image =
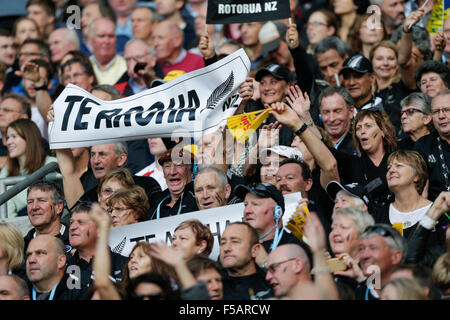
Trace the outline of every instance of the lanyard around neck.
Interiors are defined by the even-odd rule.
[[[50,293],[50,295],[48,300],[53,300],[57,286],[58,286],[59,282],[53,287],[53,288]],[[37,294],[36,290],[33,286],[32,291],[32,300],[36,300]]]
[[[166,200],[170,198],[170,194],[163,198],[158,205],[157,210],[157,214],[156,218],[159,219],[160,217],[160,210],[162,203]],[[180,198],[180,202],[179,207],[177,213],[178,216],[181,212],[183,200],[184,193],[183,192]]]

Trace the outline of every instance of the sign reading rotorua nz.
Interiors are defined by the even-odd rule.
[[[236,52],[207,67],[182,75],[175,79],[157,87],[149,89],[135,95],[117,100],[105,101],[99,99],[83,89],[71,84],[66,87],[53,104],[54,110],[54,121],[49,124],[49,134],[50,148],[55,149],[79,147],[156,137],[184,137],[188,136],[199,137],[215,130],[220,126],[226,124],[226,119],[234,114],[241,101],[238,91],[239,87],[245,80],[250,70],[250,61],[244,50],[240,49]]]
[[[276,1],[270,0],[208,0],[207,18],[206,20],[207,24],[226,24],[247,22],[260,21],[270,21],[284,19],[290,17],[290,11],[289,0],[280,0]]]

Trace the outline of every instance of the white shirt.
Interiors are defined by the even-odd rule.
[[[155,162],[154,162],[135,174],[138,176],[148,176],[154,178],[160,185],[162,190],[164,191],[167,187],[166,181],[164,177],[163,171],[158,170],[158,169]]]
[[[403,229],[409,228],[417,224],[426,214],[430,207],[431,207],[432,203],[422,208],[409,212],[401,212],[394,208],[393,204],[390,204],[389,209],[389,219],[391,224],[396,223],[403,223]]]

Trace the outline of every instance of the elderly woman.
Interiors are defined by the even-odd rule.
[[[369,185],[369,190],[371,194],[374,206],[382,206],[389,202],[390,194],[387,185],[386,177],[387,169],[387,159],[390,153],[396,149],[396,139],[395,130],[387,114],[383,111],[372,109],[360,110],[355,118],[352,129],[352,135],[356,150],[360,155],[354,156],[352,165],[353,171],[353,182],[363,185]]]
[[[433,129],[431,110],[431,99],[427,94],[415,92],[400,101],[401,109],[401,118],[402,130],[405,135],[397,141],[397,149],[413,150],[415,142],[422,137],[429,134]]]
[[[117,168],[112,170],[100,179],[97,189],[98,200],[102,208],[106,210],[108,209],[106,203],[110,196],[115,192],[122,189],[129,189],[136,185],[131,174],[128,169],[122,168]]]
[[[421,92],[425,93],[431,97],[433,97],[440,91],[450,88],[450,71],[446,65],[440,61],[430,60],[431,61],[426,61],[418,67],[415,73],[415,78],[417,85]]]
[[[360,236],[368,226],[374,225],[374,219],[367,211],[363,211],[355,208],[343,208],[341,209],[335,210],[332,216],[332,222],[331,231],[329,234],[329,241],[332,251],[335,256],[340,257],[344,254],[346,254],[355,259],[358,257]]]
[[[106,203],[107,207],[112,219],[112,227],[117,227],[136,223],[147,220],[149,208],[150,208],[147,196],[144,189],[139,186],[134,186],[127,189],[120,189],[112,194],[108,199]]]

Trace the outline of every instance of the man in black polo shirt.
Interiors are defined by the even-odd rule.
[[[172,149],[170,149],[164,154],[158,160],[163,169],[163,173],[167,184],[167,189],[162,192],[162,199],[158,204],[156,208],[151,214],[150,219],[157,219],[199,210],[196,201],[193,188],[193,175],[194,155],[183,147],[177,146]]]
[[[441,191],[450,191],[450,115],[450,106],[449,102],[450,96],[450,90],[447,89],[439,92],[433,99],[431,109],[433,123],[436,130],[430,134],[422,137],[415,144],[414,149],[419,152],[427,163],[429,178],[428,199],[434,201]]]
[[[98,231],[96,225],[89,215],[90,207],[87,203],[78,203],[71,211],[71,215],[69,231],[69,237],[70,245],[75,249],[67,254],[67,266],[74,266],[67,271],[72,273],[80,282],[80,287],[88,287],[93,283],[92,266],[92,258],[94,257],[98,238]],[[122,272],[126,262],[127,258],[111,251],[109,253],[111,260],[111,272],[110,277],[117,281],[122,281]]]

